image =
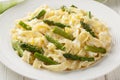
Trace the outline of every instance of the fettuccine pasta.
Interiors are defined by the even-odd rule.
[[[73,5],[69,7],[63,6],[59,9],[54,9],[45,5],[40,7],[34,11],[36,12],[31,13],[25,17],[20,19],[16,20],[15,26],[12,30],[12,44],[14,49],[18,54],[21,58],[21,59],[30,64],[34,67],[39,69],[42,68],[49,70],[56,71],[61,72],[59,71],[74,70],[79,69],[86,68],[93,64],[104,56],[110,51],[111,43],[111,37],[109,31],[109,30],[106,25],[102,23],[102,22],[92,15],[92,12],[78,9],[77,7]]]

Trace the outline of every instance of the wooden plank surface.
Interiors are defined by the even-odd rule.
[[[32,80],[30,79],[29,79],[19,75],[5,67],[1,62],[0,64],[0,80]],[[93,80],[120,80],[120,74],[119,76],[120,72],[120,67],[117,68],[117,69],[111,72],[104,76],[100,77],[96,79]],[[120,0],[108,0],[108,2],[104,4],[106,5],[113,9],[115,11],[120,14]]]

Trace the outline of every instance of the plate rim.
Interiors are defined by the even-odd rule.
[[[23,75],[22,73],[14,69],[18,69],[14,66],[8,66],[8,64],[3,62],[6,62],[4,61],[3,61],[1,55],[0,57],[0,62],[6,66],[8,68],[16,73],[29,78],[34,79],[36,78],[30,75],[29,77],[27,74],[25,74]],[[12,9],[10,9],[6,11],[2,14],[0,16],[0,20],[3,16],[4,18],[4,15],[6,15],[11,11],[15,9],[17,8],[15,7],[18,7],[20,5],[27,3],[27,1],[24,3],[18,4],[17,6],[10,8]],[[106,6],[101,3],[95,1],[89,0],[88,1],[89,1],[93,3],[94,1],[94,3],[98,3],[103,6],[115,13],[120,19],[120,15],[116,12],[107,6]],[[117,66],[118,68],[120,64],[118,64],[118,65],[114,67],[114,69],[112,69],[109,71],[103,74],[99,75],[92,79],[94,79],[98,77],[102,76],[112,71],[117,68]],[[30,1],[32,0],[28,0],[28,2]],[[87,1],[87,0],[84,0],[86,1]]]

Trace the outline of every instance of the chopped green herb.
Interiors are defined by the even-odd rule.
[[[63,5],[61,8],[62,11],[66,11],[67,7]]]
[[[74,13],[76,12],[72,11],[68,8],[66,6],[62,6],[61,9],[63,11],[69,12],[67,13],[69,14]]]
[[[92,17],[90,10],[88,13],[89,18],[91,19]]]
[[[71,5],[71,7],[78,8],[74,5]]]

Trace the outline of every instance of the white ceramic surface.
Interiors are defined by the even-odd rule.
[[[120,58],[119,50],[120,46],[119,47],[120,39],[120,34],[119,30],[120,22],[119,24],[120,19],[119,15],[118,15],[113,11],[105,6],[99,3],[93,1],[83,0],[31,0],[27,2],[17,6],[9,10],[0,16],[0,26],[2,26],[0,30],[0,61],[4,64],[9,68],[18,73],[27,77],[35,79],[50,80],[81,80],[92,79],[105,74],[116,68],[120,63],[119,64]],[[82,9],[90,11],[96,16],[106,23],[109,26],[111,34],[113,38],[113,42],[112,49],[109,56],[106,57],[99,63],[88,69],[84,70],[75,71],[67,73],[56,73],[44,70],[37,70],[33,68],[29,65],[25,63],[16,55],[11,46],[10,39],[10,29],[14,27],[14,20],[24,16],[29,12],[32,11],[41,5],[43,4],[47,4],[55,8],[58,8],[62,5],[69,5],[73,4],[77,6]]]

